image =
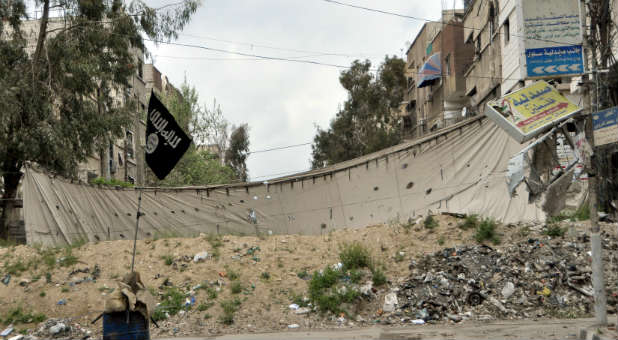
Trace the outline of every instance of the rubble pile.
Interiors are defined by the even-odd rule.
[[[12,340],[27,340],[50,339],[60,340],[81,339],[90,339],[93,335],[91,331],[74,322],[70,319],[49,319],[44,322],[40,323],[38,328],[28,334],[22,334],[12,335],[14,328],[10,326],[9,328],[5,329],[2,335],[6,334],[5,339]]]
[[[397,296],[397,315],[415,323],[450,320],[456,322],[471,318],[480,319],[509,319],[539,317],[549,317],[572,318],[591,314],[593,310],[593,293],[591,281],[590,248],[588,236],[582,235],[573,240],[542,238],[530,238],[526,242],[500,249],[495,249],[485,245],[467,246],[443,249],[410,264],[411,276],[395,289]],[[605,234],[603,240],[608,301],[608,306],[615,306],[616,293],[613,284],[618,279],[613,260],[617,247],[616,240]]]

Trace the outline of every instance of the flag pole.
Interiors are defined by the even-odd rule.
[[[131,268],[131,272],[134,272],[134,268],[136,253],[136,247],[138,232],[139,226],[139,222],[140,218],[143,214],[141,212],[141,208],[142,194],[143,190],[140,188],[138,188],[139,192],[138,201],[138,206],[136,220],[136,224],[134,238],[133,252],[132,259]]]

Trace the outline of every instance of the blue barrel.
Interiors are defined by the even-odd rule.
[[[129,321],[127,324],[127,312],[117,312],[115,313],[105,313],[103,316],[103,340],[150,340],[149,323],[140,312],[129,312]]]

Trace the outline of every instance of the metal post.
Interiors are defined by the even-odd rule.
[[[592,123],[592,103],[590,98],[592,90],[590,87],[591,83],[590,72],[583,76],[585,82],[585,101],[588,115],[586,118],[586,136],[590,144],[593,154],[586,157],[586,171],[588,174],[588,182],[590,217],[590,242],[592,254],[592,285],[594,292],[594,312],[596,319],[598,325],[607,325],[607,298],[605,295],[605,283],[603,267],[603,260],[600,229],[599,224],[598,204],[596,171],[593,156],[594,158],[594,139]],[[587,16],[586,11],[586,0],[581,0],[580,5],[583,41],[584,47],[584,68],[588,69],[588,50],[591,48],[588,39]],[[596,60],[592,60],[593,70],[594,84],[598,84],[596,70]],[[598,96],[594,105],[598,109]],[[597,87],[594,91],[599,91]]]
[[[596,321],[598,325],[607,325],[607,302],[605,293],[604,272],[602,258],[602,248],[600,230],[598,223],[598,209],[597,184],[596,173],[593,155],[587,155],[586,160],[586,171],[588,174],[590,219],[591,227],[592,278],[594,297],[594,305]],[[589,73],[582,77],[586,81],[585,90],[585,102],[588,110],[586,120],[586,135],[592,150],[594,150],[594,144],[591,96],[590,79]],[[582,25],[582,29],[584,49],[584,63],[585,69],[589,67],[588,51],[591,47],[588,40],[587,27],[586,1],[582,0],[580,3],[580,16]],[[595,80],[595,84],[599,84],[596,81],[596,60],[592,60]],[[594,105],[598,110],[598,97]]]
[[[134,266],[136,254],[136,245],[139,226],[139,220],[142,214],[141,213],[141,209],[142,191],[140,188],[139,190],[138,207],[136,219],[136,225],[134,239],[134,243],[132,260],[131,267],[131,272],[134,272]]]

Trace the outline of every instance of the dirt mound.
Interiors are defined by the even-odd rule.
[[[434,228],[425,228],[422,218],[418,224],[384,225],[355,230],[342,230],[318,236],[289,235],[257,236],[203,236],[190,239],[166,239],[138,241],[136,265],[144,283],[160,304],[155,314],[160,328],[151,328],[152,336],[262,332],[286,329],[318,329],[338,327],[354,327],[378,323],[402,323],[401,311],[389,313],[383,311],[384,296],[407,281],[410,273],[408,267],[412,259],[418,261],[426,255],[463,244],[475,244],[475,231],[458,228],[462,221],[450,216],[437,216]],[[86,244],[72,248],[47,250],[28,246],[0,248],[0,279],[6,279],[7,284],[0,284],[0,325],[14,324],[15,332],[32,333],[40,317],[67,319],[66,324],[76,323],[90,329],[94,335],[101,333],[101,321],[91,326],[90,322],[103,312],[103,300],[117,288],[117,282],[130,268],[132,241],[110,241]],[[309,279],[313,273],[338,263],[340,244],[355,241],[365,245],[376,262],[382,265],[387,281],[385,285],[373,287],[372,298],[362,297],[351,315],[319,314],[309,307],[289,308],[292,303],[306,302]],[[540,235],[543,226],[504,226],[497,229],[504,245],[508,245]],[[583,224],[570,227],[585,232]],[[7,315],[19,314],[9,320]],[[604,226],[608,231],[614,227]]]

